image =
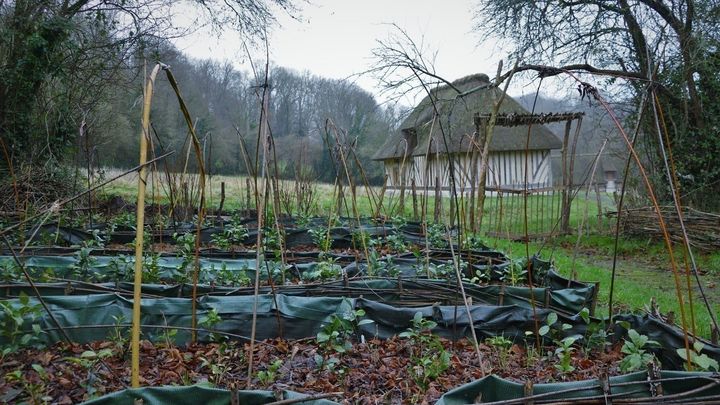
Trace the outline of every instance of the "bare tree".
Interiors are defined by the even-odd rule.
[[[99,0],[46,0],[38,1],[19,0],[0,3],[0,133],[13,161],[44,162],[53,158],[61,160],[73,143],[81,115],[90,112],[105,95],[104,89],[117,84],[118,72],[129,65],[135,55],[142,55],[147,45],[161,38],[170,38],[187,34],[192,29],[179,29],[174,26],[174,15],[180,11],[178,3],[170,0],[129,0],[118,2]],[[275,23],[274,14],[279,8],[291,13],[296,11],[292,0],[194,0],[182,4],[200,13],[195,26],[209,26],[218,31],[225,29],[237,30],[250,40]]]
[[[606,76],[611,80],[626,79],[631,94],[640,99],[650,83],[664,109],[666,122],[678,165],[686,186],[692,189],[703,187],[712,194],[720,190],[720,170],[714,162],[720,150],[720,141],[713,130],[718,124],[720,77],[718,70],[720,63],[720,3],[716,0],[592,0],[566,1],[502,0],[480,0],[476,12],[476,30],[484,35],[501,36],[508,40],[518,58],[533,65],[520,66],[518,70],[533,69],[546,76],[566,71],[585,72]],[[648,121],[644,126],[649,139],[657,139],[656,128]],[[708,200],[699,196],[696,201]]]

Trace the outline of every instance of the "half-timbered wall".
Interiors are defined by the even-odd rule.
[[[522,151],[490,152],[486,182],[486,187],[511,188],[524,189],[527,182],[527,188],[532,189],[548,187],[552,185],[552,178],[550,160],[550,150],[537,150],[526,153]],[[385,169],[388,176],[388,188],[408,187],[414,178],[417,187],[435,187],[435,178],[439,179],[442,187],[446,189],[450,187],[450,181],[448,155],[408,157],[404,159],[385,160]],[[477,179],[479,164],[479,157],[466,153],[452,155],[458,189],[469,190]],[[525,171],[526,163],[529,170]]]

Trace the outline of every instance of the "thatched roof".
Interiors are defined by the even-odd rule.
[[[472,144],[471,139],[475,131],[474,116],[490,114],[503,92],[495,87],[481,88],[462,97],[456,97],[459,91],[464,92],[490,84],[486,74],[476,74],[453,81],[452,87],[447,85],[439,87],[432,92],[436,100],[435,104],[439,113],[436,120],[431,100],[427,95],[403,122],[398,133],[391,136],[372,158],[380,160],[422,155],[427,153],[429,143],[431,153],[452,153],[468,151]],[[528,133],[528,125],[510,126],[496,125],[490,147],[491,151],[525,150]],[[562,147],[561,141],[545,126],[536,124],[531,126],[529,145],[529,150],[543,150],[558,149]],[[510,116],[528,114],[527,110],[507,95],[500,107],[499,113]],[[447,149],[441,132],[444,131]]]

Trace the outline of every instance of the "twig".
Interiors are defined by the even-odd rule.
[[[4,242],[12,254],[14,260],[16,264],[22,271],[27,281],[30,285],[34,292],[36,297],[43,307],[53,322],[60,331],[64,338],[69,344],[71,341],[69,337],[43,299],[40,293],[26,269],[23,263],[19,259],[17,255],[10,242],[4,234],[3,236]]]
[[[57,202],[44,211],[6,228],[0,231],[0,236],[4,235],[28,222],[32,221],[53,210],[58,211],[60,207],[82,197],[86,194],[96,190],[122,177],[139,170],[148,165],[152,164],[173,154],[174,150],[164,154],[128,170],[89,189],[67,199]]]
[[[299,398],[282,400],[268,403],[265,405],[281,405],[296,404],[325,398],[341,396],[345,394],[344,392],[334,392],[330,393],[320,394],[304,397],[305,398]]]

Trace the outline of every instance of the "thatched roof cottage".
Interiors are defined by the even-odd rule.
[[[470,190],[477,181],[480,134],[476,132],[475,117],[490,114],[503,92],[499,88],[489,86],[488,75],[476,74],[454,81],[451,86],[445,85],[433,90],[434,106],[429,96],[425,97],[404,121],[398,132],[390,137],[372,158],[384,162],[389,188],[408,187],[414,179],[416,186],[434,188],[437,181],[445,191],[450,186],[449,173],[449,159],[454,159],[456,186],[462,190]],[[527,179],[527,188],[549,187],[553,184],[549,151],[562,148],[562,142],[549,130],[538,122],[544,122],[536,116],[532,116],[512,98],[506,95],[498,113],[504,118],[496,124],[491,142],[486,187],[491,188],[524,188]],[[512,118],[520,116],[533,118],[523,121]],[[469,94],[457,98],[458,91]],[[525,161],[530,169],[525,174]]]

